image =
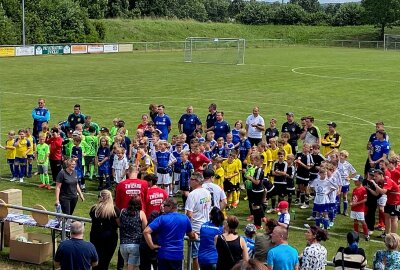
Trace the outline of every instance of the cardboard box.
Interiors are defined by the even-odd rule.
[[[27,238],[29,242],[20,242],[16,240],[10,239],[10,250],[9,257],[11,260],[15,260],[25,262],[36,264],[40,264],[47,261],[51,259],[52,253],[52,240],[50,235],[41,234],[37,233],[28,233]]]
[[[9,222],[7,220],[4,224],[4,245],[5,247],[9,247],[10,245],[10,239],[15,239],[17,236],[24,235],[24,226],[17,223]]]
[[[10,222],[5,222],[4,231],[4,246],[8,247],[10,244],[10,239],[14,239],[15,237],[23,234],[24,233],[24,229],[23,225],[20,225],[16,223]],[[9,204],[18,205],[22,206],[22,190],[18,189],[10,189],[6,190],[0,191],[0,199],[2,199],[5,203]],[[23,214],[23,211],[18,209],[8,208],[8,212],[11,213]]]

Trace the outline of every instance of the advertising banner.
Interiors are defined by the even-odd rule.
[[[118,50],[120,51],[118,52],[132,52],[133,50],[133,44],[121,44],[117,45],[119,46]]]
[[[0,57],[15,56],[15,47],[0,47]]]
[[[103,53],[104,47],[103,49],[103,45],[88,45],[88,53]]]
[[[35,48],[35,55],[54,55],[69,54],[71,53],[71,49],[70,45],[36,45]]]
[[[71,48],[71,53],[74,54],[83,54],[88,52],[88,50],[87,45],[72,45]]]
[[[16,47],[15,55],[18,56],[31,56],[35,55],[35,47],[33,46],[26,46],[22,47]]]
[[[104,47],[104,52],[107,53],[113,53],[118,52],[118,44],[105,44]]]

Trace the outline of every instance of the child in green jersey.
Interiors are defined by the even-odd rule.
[[[47,188],[49,191],[51,188],[49,182],[48,167],[50,150],[49,145],[48,146],[45,142],[46,138],[45,135],[41,134],[40,136],[39,134],[39,139],[38,143],[36,147],[36,153],[38,172],[41,183],[38,188]]]

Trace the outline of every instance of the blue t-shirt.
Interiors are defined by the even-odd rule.
[[[160,168],[167,168],[169,163],[171,153],[167,151],[164,152],[158,151],[154,154],[156,155],[157,167]]]
[[[181,153],[176,152],[178,151],[173,151],[172,153],[176,160],[176,162],[174,164],[174,172],[176,173],[180,173],[180,170],[181,172],[180,164],[182,161],[181,157]]]
[[[375,161],[383,157],[384,154],[388,155],[390,150],[390,146],[388,142],[386,140],[382,141],[376,140],[372,142],[372,146],[373,150],[371,158],[374,162]]]
[[[152,222],[149,225],[152,231],[158,233],[159,240],[158,243],[160,247],[158,251],[158,258],[162,259],[173,260],[183,260],[184,256],[183,252],[184,250],[184,238],[185,234],[192,231],[192,227],[190,222],[187,216],[176,212],[170,212],[162,215],[158,217]]]
[[[180,183],[181,187],[189,187],[189,180],[191,176],[191,172],[194,170],[194,166],[193,165],[190,161],[186,161],[185,163],[181,162],[179,163],[180,165]]]
[[[182,124],[182,130],[187,136],[191,136],[196,128],[197,125],[201,125],[202,124],[200,120],[197,116],[196,114],[183,114],[180,119],[178,123],[181,124]]]
[[[170,117],[166,114],[165,114],[162,116],[157,115],[154,119],[154,121],[156,128],[160,130],[162,132],[160,135],[160,139],[163,140],[168,140],[169,127],[171,127],[171,122]]]
[[[245,236],[241,237],[245,240],[246,244],[249,257],[249,258],[253,258],[254,256],[255,240],[251,238],[249,238]]]
[[[243,140],[241,140],[239,146],[239,159],[243,162],[246,158],[250,149],[251,149],[251,144],[249,140],[247,139]]]
[[[235,129],[234,128],[231,132],[232,134],[232,143],[235,145],[240,142],[239,130]]]
[[[217,120],[214,125],[214,130],[213,130],[215,135],[214,138],[217,139],[221,137],[223,137],[226,142],[226,135],[230,132],[230,128],[229,124],[225,121],[218,122]]]
[[[42,130],[42,123],[47,122],[50,120],[50,113],[47,108],[42,108],[36,107],[38,108],[34,108],[32,112],[32,117],[34,120],[34,124],[33,122],[34,128],[34,129],[38,131],[38,132]]]
[[[107,147],[100,147],[97,152],[98,161],[101,162],[107,157],[109,158],[109,159],[102,164],[99,168],[100,169],[105,169],[109,167],[110,156],[110,149]]]
[[[71,157],[76,158],[77,158],[76,163],[76,168],[81,168],[82,166],[82,161],[83,155],[82,148],[79,146],[75,146],[75,144],[72,148],[71,155]]]
[[[298,253],[296,249],[287,244],[281,244],[279,245],[274,247],[268,251],[266,261],[268,266],[272,266],[274,270],[293,270],[295,267],[295,265],[299,264],[298,257]]]
[[[204,223],[201,227],[200,232],[201,237],[200,238],[200,244],[199,248],[198,257],[199,263],[204,264],[216,264],[218,260],[218,255],[214,241],[215,235],[221,235],[224,230],[223,226],[217,227],[210,221]]]
[[[91,262],[98,262],[98,256],[95,248],[93,244],[80,239],[70,238],[72,239],[61,242],[55,255],[54,261],[59,262],[61,266],[61,270],[68,270],[72,269],[77,270],[87,270],[91,269]]]
[[[228,156],[228,152],[224,146],[222,146],[222,148],[215,147],[213,152],[213,156],[219,156],[217,157],[227,158]]]

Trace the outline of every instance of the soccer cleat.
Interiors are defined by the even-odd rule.
[[[383,232],[382,234],[377,237],[379,238],[383,238],[383,240],[386,236],[385,232],[384,234]]]
[[[19,182],[22,183],[24,182],[24,179],[23,178],[19,178]]]
[[[14,176],[13,178],[9,180],[12,182],[13,182],[17,180],[16,176],[15,178]]]
[[[273,213],[274,209],[269,209],[265,212],[268,214]]]
[[[365,241],[369,241],[370,240],[370,236],[368,235],[365,236]]]
[[[368,234],[369,236],[373,234],[375,232],[373,231],[368,231]]]
[[[37,187],[41,188],[45,188],[47,186],[45,184],[41,184]]]
[[[306,204],[303,204],[299,207],[302,209],[306,209],[310,207]]]
[[[315,217],[311,216],[306,219],[308,221],[314,221],[315,219]]]

